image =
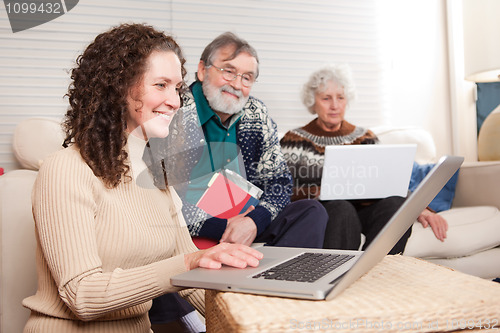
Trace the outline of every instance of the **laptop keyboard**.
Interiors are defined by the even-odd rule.
[[[314,282],[348,261],[354,257],[353,255],[316,253],[304,253],[298,256],[258,274],[253,276],[253,278],[259,278],[288,281],[309,282]]]

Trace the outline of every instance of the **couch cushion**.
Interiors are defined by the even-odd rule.
[[[23,168],[34,170],[38,170],[43,160],[50,154],[62,148],[64,137],[60,121],[48,118],[29,118],[20,122],[16,127],[13,139],[13,147],[14,153]]]
[[[500,253],[500,247],[487,250],[470,255],[458,258],[438,259],[426,259],[430,262],[454,269],[461,272],[479,277],[491,280],[500,276],[500,267],[499,263]]]
[[[381,144],[407,144],[412,143],[417,144],[417,149],[415,161],[422,164],[436,162],[437,156],[435,145],[431,134],[423,128],[415,127],[400,127],[378,126],[370,129],[377,135]]]
[[[435,197],[428,206],[436,212],[439,212],[450,209],[455,195],[455,190],[458,178],[459,171],[457,171],[450,179]],[[413,192],[417,187],[423,179],[436,164],[419,164],[415,162],[413,166],[411,177],[410,179],[409,190]]]
[[[33,295],[36,290],[37,280],[35,256],[36,243],[35,228],[31,207],[31,191],[38,172],[28,170],[13,170],[0,177],[0,253],[1,257],[0,264],[0,332],[21,332],[31,311],[22,306],[21,301],[26,297]]]
[[[439,213],[442,216],[447,220],[449,227],[446,240],[442,242],[435,237],[430,227],[424,229],[418,221],[413,225],[411,237],[408,240],[404,253],[406,255],[423,258],[453,258],[471,255],[478,252],[493,248],[500,245],[500,213],[498,208],[490,206],[479,206],[475,207],[469,207],[455,208]]]

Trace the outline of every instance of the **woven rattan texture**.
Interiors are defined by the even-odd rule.
[[[453,331],[479,326],[500,329],[500,284],[457,272],[419,259],[397,255],[386,257],[368,273],[332,301],[312,301],[224,292],[206,291],[206,320],[208,332],[306,332],[310,331],[329,332],[434,332]]]

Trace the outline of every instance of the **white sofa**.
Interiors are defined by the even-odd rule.
[[[10,171],[0,177],[0,237],[1,243],[0,290],[0,332],[21,332],[29,313],[21,304],[22,299],[36,292],[35,243],[34,224],[31,213],[31,189],[40,165],[48,154],[62,148],[63,134],[58,122],[50,119],[32,118],[24,121],[17,126],[13,140],[13,150],[23,169]],[[423,230],[417,223],[413,228],[413,234],[409,240],[405,254],[424,258],[480,277],[491,278],[500,276],[500,247],[500,219],[498,209],[500,205],[500,162],[467,164],[460,172],[455,199],[451,210],[443,213],[450,224],[449,236],[445,243],[438,242],[430,230]],[[383,143],[418,142],[417,159],[421,162],[432,162],[436,158],[434,144],[429,134],[421,129],[407,128],[403,129],[377,129],[376,131]],[[470,208],[458,208],[464,206],[477,206]],[[490,207],[477,207],[485,204]]]
[[[449,227],[446,242],[441,242],[435,238],[430,228],[424,229],[421,224],[417,222],[413,225],[412,232],[405,249],[404,255],[417,257],[473,275],[484,278],[492,279],[500,276],[500,162],[471,162],[462,164],[459,174],[452,209],[438,213],[448,221]],[[377,127],[372,129],[383,144],[406,143],[417,143],[416,162],[421,164],[432,163],[436,162],[438,158],[432,136],[426,131],[420,128],[413,127],[399,128]]]
[[[34,225],[31,209],[31,190],[36,177],[38,168],[45,157],[58,149],[62,149],[63,134],[59,122],[51,119],[34,118],[23,121],[16,128],[13,140],[13,150],[23,169],[9,171],[0,177],[0,249],[1,253],[0,266],[0,333],[21,332],[30,312],[20,304],[23,298],[35,294],[37,281],[36,275],[35,254],[36,245]]]

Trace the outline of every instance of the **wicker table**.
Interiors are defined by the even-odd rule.
[[[475,331],[478,327],[495,329],[500,333],[500,284],[461,273],[416,258],[399,256],[387,256],[369,272],[332,301],[312,301],[225,292],[206,291],[206,323],[208,332],[306,332],[315,330],[321,332],[339,331],[358,332],[437,332],[462,330]]]

